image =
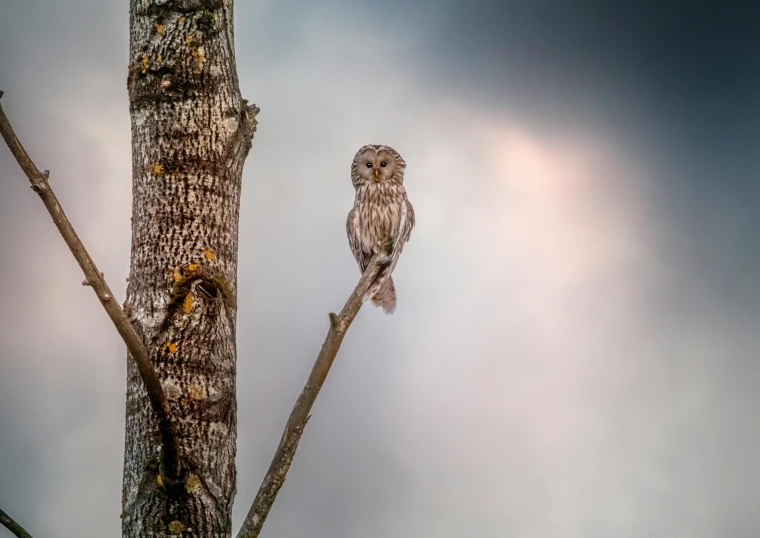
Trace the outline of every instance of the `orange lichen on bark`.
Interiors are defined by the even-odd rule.
[[[210,261],[215,259],[216,257],[214,250],[208,248],[204,250],[204,257],[208,260]]]
[[[193,58],[197,61],[197,66],[192,71],[197,74],[201,72],[200,68],[203,63],[205,59],[204,54],[202,47],[197,48],[193,48],[191,53]]]
[[[191,473],[188,478],[185,484],[185,488],[188,493],[191,493],[200,489],[201,487],[201,483],[199,477],[196,475]]]
[[[194,301],[193,297],[192,292],[187,294],[184,300],[183,306],[185,314],[189,314],[191,312]]]
[[[167,342],[165,346],[164,347],[164,351],[168,352],[169,354],[173,354],[177,352],[178,347],[176,343],[172,342]]]
[[[202,386],[197,384],[193,384],[188,387],[188,393],[189,397],[193,400],[200,400],[204,398],[205,392]]]
[[[162,165],[160,164],[154,164],[152,168],[152,171],[154,175],[160,175],[163,173],[164,169]]]
[[[156,27],[156,31],[158,34],[162,34],[164,29],[164,26],[161,24],[156,24],[155,29]]]

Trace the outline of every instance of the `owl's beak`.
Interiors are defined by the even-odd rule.
[[[374,171],[375,180],[378,181],[379,181],[379,169],[377,168],[375,168]]]

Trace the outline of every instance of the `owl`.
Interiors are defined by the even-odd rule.
[[[382,307],[386,314],[392,314],[396,307],[396,291],[391,275],[405,244],[408,240],[415,223],[415,215],[403,185],[404,174],[406,163],[399,153],[391,147],[383,145],[365,145],[356,153],[351,166],[351,179],[356,192],[354,205],[348,216],[346,226],[350,247],[363,274],[374,254],[374,249],[381,241],[391,240],[391,261],[379,274],[363,300],[371,299],[374,305]]]

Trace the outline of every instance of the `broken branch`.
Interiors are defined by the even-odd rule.
[[[171,419],[171,412],[160,381],[151,361],[149,353],[126,315],[115,299],[103,276],[91,258],[64,212],[48,181],[49,171],[40,172],[18,139],[0,103],[0,133],[31,184],[31,188],[38,194],[63,238],[85,275],[85,281],[94,291],[126,345],[128,351],[137,364],[139,372],[145,386],[151,406],[157,417],[162,447],[162,473],[169,479],[175,481],[180,479],[181,469],[177,437]]]
[[[330,327],[320,352],[314,364],[310,375],[291,412],[278,447],[258,492],[236,538],[257,538],[274,501],[286,477],[305,427],[310,417],[309,413],[320,391],[348,329],[362,306],[362,299],[375,280],[382,268],[388,265],[391,259],[389,255],[390,244],[386,242],[373,257],[354,290],[339,314],[329,313]]]

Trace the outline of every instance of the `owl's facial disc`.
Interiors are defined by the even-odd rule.
[[[369,148],[359,157],[359,176],[365,184],[376,184],[394,181],[397,165],[394,156],[384,149]]]

